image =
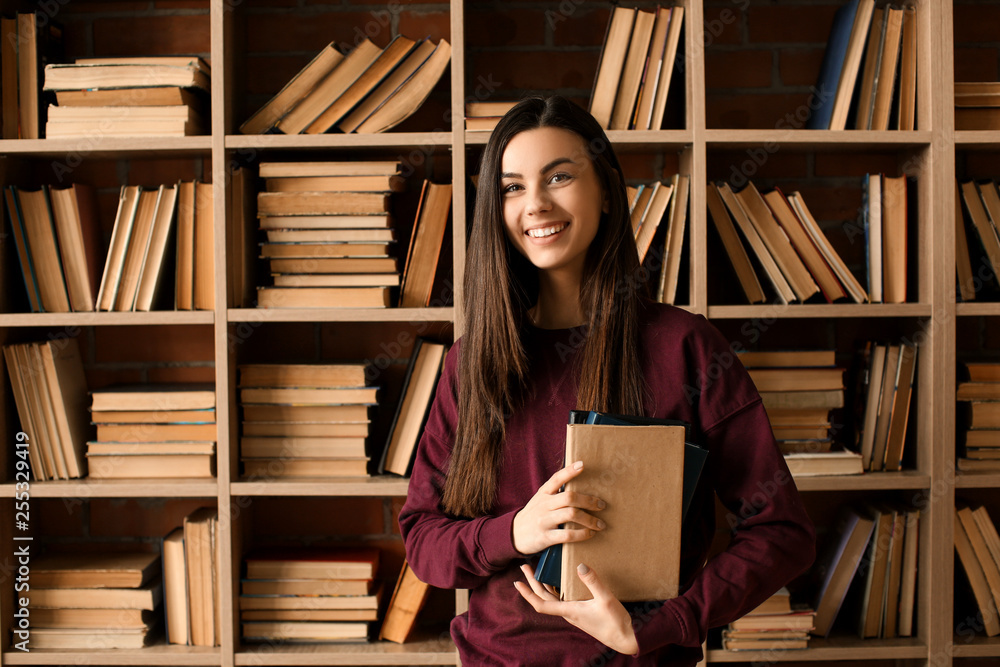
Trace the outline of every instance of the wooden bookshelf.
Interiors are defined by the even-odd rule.
[[[221,508],[236,507],[240,500],[375,498],[387,504],[407,494],[408,480],[386,476],[364,479],[244,480],[239,474],[236,368],[255,341],[231,340],[233,330],[265,328],[315,336],[352,336],[352,325],[393,335],[401,327],[448,326],[455,337],[461,335],[467,201],[462,179],[475,172],[487,135],[464,130],[464,100],[477,99],[479,78],[494,73],[503,83],[489,99],[505,99],[520,90],[522,76],[538,72],[510,70],[536,52],[566,50],[586,64],[596,58],[608,9],[598,3],[532,3],[531,8],[456,1],[395,5],[400,27],[431,22],[453,45],[452,64],[428,104],[451,115],[419,116],[396,131],[373,135],[239,135],[238,125],[317,50],[278,40],[351,40],[351,27],[337,27],[335,19],[377,22],[382,6],[285,8],[252,1],[200,0],[178,18],[173,10],[148,9],[159,21],[190,20],[205,38],[177,48],[155,40],[156,54],[193,47],[212,62],[210,135],[175,139],[0,140],[0,180],[17,180],[21,167],[35,170],[78,153],[88,169],[127,173],[141,163],[164,161],[179,175],[214,183],[215,309],[189,312],[35,314],[12,310],[12,290],[24,290],[12,272],[0,271],[0,343],[72,329],[151,327],[186,332],[193,326],[210,332],[217,402],[217,479],[209,480],[33,482],[32,496],[41,499],[202,499]],[[680,306],[728,327],[754,319],[800,327],[804,341],[826,346],[839,325],[924,333],[919,360],[916,407],[911,415],[913,464],[901,473],[797,478],[802,493],[928,497],[922,516],[916,637],[898,640],[816,639],[808,651],[756,654],[708,650],[707,663],[770,661],[820,662],[865,661],[947,667],[967,659],[1000,657],[1000,640],[954,636],[952,514],[956,489],[983,492],[1000,488],[1000,474],[955,474],[955,388],[959,329],[975,318],[1000,317],[1000,303],[955,303],[954,192],[957,153],[1000,151],[1000,132],[955,132],[951,96],[956,75],[956,23],[961,2],[917,0],[919,21],[917,131],[809,131],[756,122],[760,108],[777,110],[780,96],[805,101],[810,80],[772,90],[725,82],[726,57],[736,57],[738,73],[747,73],[757,52],[767,52],[783,73],[785,52],[806,47],[761,33],[777,11],[791,11],[803,25],[816,23],[826,35],[835,1],[717,3],[704,0],[679,0],[685,8],[682,108],[668,130],[608,133],[622,156],[653,156],[651,172],[666,162],[691,175],[687,289]],[[420,309],[254,309],[227,301],[230,165],[272,159],[351,159],[357,156],[411,160],[421,174],[430,169],[454,176],[451,272],[455,306]],[[918,167],[918,208],[909,260],[919,267],[908,304],[745,305],[715,300],[716,263],[726,259],[711,252],[705,185],[731,156],[764,145],[778,145],[779,161],[791,156],[812,170],[816,161],[877,155]],[[446,665],[459,663],[447,634],[403,644],[253,646],[242,644],[236,599],[246,530],[238,513],[220,512],[223,573],[221,647],[210,649],[159,644],[140,650],[73,652],[12,650],[9,630],[13,595],[7,586],[0,595],[0,665]],[[96,56],[117,48],[103,43],[129,9],[72,1],[63,17],[68,30],[82,29],[88,36],[75,44]],[[593,74],[592,68],[576,77],[545,67],[552,81],[526,85],[586,100]],[[0,540],[10,552],[14,488],[9,463],[0,482]],[[569,4],[575,7],[555,29],[537,28],[536,44],[516,32],[549,9],[560,12]],[[0,385],[0,429],[9,436],[18,424],[6,378]],[[849,163],[821,176],[811,171],[797,181],[847,182],[857,169]],[[270,89],[255,87],[255,73],[273,50],[285,61],[266,74]],[[503,14],[496,37],[485,34],[482,25],[491,10]],[[592,41],[580,46],[566,41],[576,21]],[[33,4],[2,0],[5,11],[31,9]],[[167,26],[162,31],[180,40],[189,28]],[[456,614],[467,608],[465,593],[457,592]],[[392,31],[383,25],[375,41],[384,44]],[[733,23],[721,20],[725,9],[737,16]],[[1000,8],[1000,0],[970,6]],[[14,258],[8,239],[4,259]],[[720,20],[727,33],[712,32]]]

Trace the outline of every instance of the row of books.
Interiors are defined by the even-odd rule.
[[[958,297],[963,301],[974,301],[977,297],[977,293],[983,286],[984,272],[980,269],[987,268],[986,276],[1000,276],[1000,192],[994,180],[967,180],[957,182],[955,211],[956,263]],[[967,230],[971,225],[972,233]]]
[[[917,10],[912,4],[901,8],[887,4],[876,8],[876,0],[852,0],[840,8],[835,15],[814,95],[810,103],[811,114],[807,124],[808,129],[842,130],[851,126],[861,130],[915,129],[917,72]]]
[[[451,45],[443,39],[436,45],[429,39],[414,40],[398,34],[383,50],[365,37],[346,55],[332,42],[319,53],[272,98],[240,126],[243,134],[259,134],[268,132],[318,134],[335,129],[341,132],[373,133],[386,131],[399,124],[417,110],[440,79],[450,61]]]
[[[166,633],[168,643],[198,646],[217,646],[221,644],[221,548],[218,511],[215,507],[200,507],[186,516],[181,526],[174,529],[163,539],[162,548]]]
[[[992,81],[988,82],[955,82],[954,86],[955,94],[955,129],[959,131],[972,130],[995,130],[1000,129],[1000,82]]]
[[[746,651],[808,649],[810,634],[814,629],[815,611],[799,605],[793,607],[788,589],[782,588],[756,608],[738,620],[731,622],[722,634],[722,649],[734,651]]]
[[[897,344],[884,344],[868,342],[863,352],[863,367],[859,376],[860,388],[857,395],[859,400],[856,408],[858,422],[855,447],[861,453],[863,469],[873,471],[897,471],[901,469],[911,402],[916,374],[917,346],[905,343]]]
[[[43,106],[40,102],[40,82],[44,66],[49,62],[62,60],[63,43],[61,27],[47,14],[41,15],[34,12],[19,12],[11,16],[0,17],[0,89],[2,95],[0,133],[3,139],[39,139],[42,135],[42,112]]]
[[[589,110],[603,128],[614,130],[658,130],[662,126],[683,24],[684,6],[658,7],[655,11],[616,6],[612,12],[603,45],[590,103]]]
[[[119,385],[92,392],[91,421],[96,427],[96,439],[86,442],[89,477],[97,479],[146,478],[206,478],[215,476],[215,447],[217,440],[214,387],[209,384],[194,385]]]
[[[79,58],[72,64],[48,64],[44,71],[44,89],[55,93],[57,103],[48,106],[45,134],[47,138],[60,138],[106,136],[126,137],[147,136],[181,136],[204,134],[209,127],[206,112],[211,70],[202,58],[181,56]]]
[[[960,430],[964,430],[964,443],[958,448],[957,465],[958,470],[1000,470],[1000,364],[983,362],[966,364],[969,380],[958,383],[956,395],[960,407],[964,407],[966,412],[959,424]]]
[[[241,457],[245,474],[251,478],[288,478],[322,476],[367,476],[366,438],[369,432],[368,410],[376,401],[377,387],[367,386],[366,364],[248,364],[239,366],[240,401],[243,412],[243,435],[241,441]]]
[[[901,303],[906,301],[907,282],[907,186],[905,177],[886,177],[872,173],[865,178],[866,200],[861,223],[865,232],[868,281],[867,289],[858,281],[826,237],[799,192],[791,192],[787,196],[777,187],[763,194],[751,183],[737,193],[727,183],[709,184],[707,194],[709,214],[746,297],[750,303],[762,303],[768,299],[758,277],[764,275],[780,303],[804,302],[820,293],[830,303],[849,299],[857,303]]]
[[[640,263],[644,262],[657,238],[662,238],[662,251],[655,252],[659,262],[658,282],[656,296],[659,302],[671,304],[676,302],[688,212],[689,188],[690,178],[686,175],[673,175],[669,183],[657,181],[647,185],[629,186],[627,190],[632,227],[637,247]],[[664,233],[657,233],[665,219],[667,221]]]
[[[853,623],[857,634],[863,638],[913,637],[918,555],[920,509],[886,505],[866,505],[844,509],[838,521],[838,528],[815,569],[822,577],[815,603],[814,635],[828,637],[838,615],[846,623]]]
[[[965,574],[973,593],[979,612],[977,618],[982,624],[988,637],[1000,635],[1000,619],[997,614],[1000,609],[1000,536],[986,508],[981,506],[974,509],[967,506],[956,507],[954,522],[954,543],[961,569]]]
[[[465,126],[467,131],[491,132],[499,121],[517,102],[513,101],[484,102],[466,102],[465,107]]]

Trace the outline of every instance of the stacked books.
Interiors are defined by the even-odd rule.
[[[835,351],[831,350],[741,352],[740,358],[761,395],[778,444],[792,473],[797,476],[844,474],[861,474],[861,456],[851,451],[831,451],[831,412],[844,404],[843,368],[835,367]]]
[[[96,440],[87,443],[87,458],[89,462],[89,477],[99,479],[195,477],[213,477],[214,473],[216,433],[215,412],[215,388],[209,384],[147,384],[116,386],[92,392],[91,419],[97,430]]]
[[[42,342],[5,345],[3,351],[22,430],[28,434],[27,447],[17,446],[16,453],[16,468],[19,473],[30,467],[32,477],[38,481],[86,477],[86,460],[84,456],[84,445],[91,434],[86,415],[86,382],[77,339],[68,337]]]
[[[820,293],[829,303],[849,299],[857,303],[868,302],[869,296],[831,245],[798,192],[786,195],[777,187],[763,195],[751,182],[740,192],[734,192],[727,183],[709,184],[707,191],[709,213],[749,303],[761,303],[768,300],[758,276],[764,275],[779,303],[803,302]]]
[[[627,190],[632,227],[637,247],[640,264],[645,260],[655,239],[662,220],[666,217],[667,221],[665,233],[660,236],[664,239],[662,252],[656,252],[660,263],[657,296],[659,302],[673,304],[676,300],[687,215],[689,192],[689,177],[685,175],[674,175],[669,183],[655,182],[649,185],[629,186]]]
[[[862,354],[862,371],[859,377],[858,403],[856,407],[857,423],[855,448],[861,453],[863,469],[873,471],[897,471],[901,469],[914,381],[916,374],[917,347],[909,344],[883,344],[868,342]]]
[[[1000,605],[1000,536],[985,507],[972,508],[962,507],[956,508],[954,532],[955,551],[968,580],[979,609],[977,619],[981,621],[987,635],[992,637],[1000,634],[1000,621],[997,616]]]
[[[47,63],[61,61],[63,48],[62,29],[50,13],[32,12],[0,17],[0,88],[2,92],[2,131],[0,135],[4,139],[38,139],[42,136],[40,130],[44,125],[40,100],[40,86],[43,70]]]
[[[722,632],[722,649],[737,651],[803,649],[808,648],[810,632],[814,630],[815,611],[791,606],[789,591],[784,587],[744,617],[729,624],[728,628]]]
[[[221,644],[221,545],[219,541],[219,522],[217,509],[203,506],[185,517],[182,526],[175,529],[163,538],[162,547],[166,631],[168,643],[201,646],[216,646]]]
[[[97,311],[147,311],[162,300],[164,277],[170,273],[167,268],[176,247],[175,285],[173,307],[179,310],[210,309],[214,308],[214,259],[213,198],[211,185],[192,181],[154,188],[138,186],[122,186],[118,208],[97,299]]]
[[[246,556],[246,578],[242,580],[239,604],[243,639],[247,641],[326,642],[367,641],[371,622],[377,620],[382,587],[374,580],[378,570],[380,551],[374,548],[329,548],[325,549],[269,549],[252,552]]]
[[[4,197],[17,251],[18,260],[32,312],[81,312],[95,310],[95,291],[100,281],[100,255],[101,235],[93,189],[85,186],[74,185],[64,188],[42,186],[38,191],[26,190],[11,186],[4,187]]]
[[[956,266],[959,295],[962,301],[974,301],[977,294],[977,280],[981,289],[984,278],[988,279],[989,274],[1000,277],[1000,237],[997,232],[1000,221],[1000,196],[996,182],[991,180],[977,181],[968,180],[964,182],[958,182],[956,197],[955,226],[956,236]],[[972,233],[967,232],[967,223],[971,223]],[[963,215],[963,202],[965,211],[967,215]],[[977,244],[969,239],[977,239]]]
[[[655,11],[640,10],[635,8],[615,7],[611,15],[602,50],[589,107],[590,112],[603,128],[614,130],[659,130],[662,126],[683,24],[684,8],[680,6],[660,7]]]
[[[815,604],[815,635],[828,637],[839,611],[845,606],[850,608],[850,618],[861,638],[888,638],[913,636],[913,628],[919,537],[919,509],[884,505],[868,505],[842,511],[834,538],[828,545],[816,568],[821,580]],[[849,588],[854,594],[853,599],[845,603]]]
[[[383,50],[366,38],[360,41],[351,52],[345,55],[331,42],[280,91],[241,126],[240,131],[246,134],[258,134],[275,131],[287,134],[319,134],[335,129],[341,132],[373,133],[386,131],[402,122],[418,109],[438,82],[450,61],[451,45],[443,39],[436,45],[428,39],[416,40],[398,34]]]
[[[396,258],[389,256],[388,247],[395,239],[390,216],[390,194],[406,187],[397,162],[301,162],[261,163],[260,174],[266,181],[266,190],[257,195],[258,223],[268,239],[261,244],[261,256],[269,261],[275,285],[258,288],[258,307],[385,307],[389,305],[390,287],[400,284]]]
[[[807,125],[808,129],[843,130],[848,127],[871,130],[915,130],[917,68],[916,9],[913,5],[875,7],[875,0],[851,0],[836,13],[813,98],[810,103],[811,114]]]
[[[126,137],[149,136],[166,136],[175,137],[207,133],[208,119],[203,110],[210,86],[210,68],[201,58],[184,56],[147,57],[83,58],[73,64],[50,64],[45,67],[44,89],[55,92],[57,105],[49,105],[45,132],[48,138],[105,136]]]
[[[967,130],[995,130],[1000,129],[1000,82],[955,82],[955,129],[960,131]]]
[[[491,132],[499,121],[517,102],[466,102],[465,107],[465,125],[467,131],[486,132]]]
[[[369,432],[368,407],[376,402],[376,387],[366,386],[366,366],[362,364],[249,364],[240,366],[240,398],[243,411],[243,434],[241,440],[241,458],[246,476],[252,478],[284,478],[340,476],[363,477],[368,475],[365,440]]]
[[[970,379],[959,383],[957,389],[957,400],[967,405],[965,416],[965,432],[964,453],[957,458],[957,469],[967,471],[981,470],[996,471],[1000,470],[1000,364],[994,363],[966,363]]]
[[[71,650],[82,649],[140,648],[150,643],[161,616],[158,612],[162,598],[160,554],[134,551],[110,552],[105,548],[96,553],[47,554],[31,561],[31,592],[28,606],[31,624],[30,643],[32,648]]]

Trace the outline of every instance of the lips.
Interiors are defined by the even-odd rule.
[[[531,238],[536,239],[544,239],[555,235],[567,228],[569,223],[563,222],[544,227],[535,228],[526,231],[525,234]]]

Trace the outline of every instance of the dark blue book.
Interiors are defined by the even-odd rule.
[[[689,424],[678,420],[649,418],[641,416],[612,414],[589,411],[571,410],[569,418],[569,424],[639,425],[668,425],[685,427],[684,478],[682,513],[682,522],[685,518],[708,454],[707,450],[688,441]],[[561,585],[561,572],[562,544],[556,544],[543,551],[535,568],[535,577],[537,581],[557,587]]]
[[[811,104],[810,114],[806,125],[806,129],[829,129],[838,88],[841,79],[849,41],[859,4],[859,0],[852,0],[848,4],[841,7],[836,12],[822,63],[820,72]]]

